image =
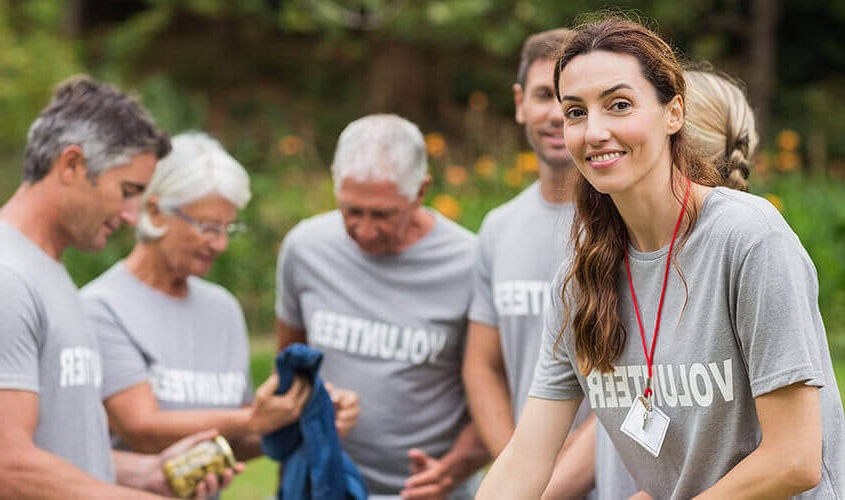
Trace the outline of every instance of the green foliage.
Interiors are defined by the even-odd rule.
[[[521,133],[512,121],[512,100],[510,92],[519,47],[527,33],[573,23],[583,14],[605,6],[605,1],[500,0],[423,2],[415,0],[249,0],[153,0],[120,20],[97,25],[70,42],[65,38],[66,4],[52,0],[0,1],[0,167],[0,194],[5,200],[17,182],[26,130],[58,81],[81,70],[139,93],[162,127],[175,133],[189,129],[205,129],[220,139],[251,173],[254,198],[241,215],[251,231],[231,243],[208,277],[231,289],[243,302],[252,332],[272,331],[275,261],[279,243],[296,221],[334,207],[328,165],[338,133],[347,122],[369,111],[396,111],[419,123],[425,132],[439,132],[445,148],[431,156],[432,187],[426,200],[474,231],[488,210],[508,199],[535,178],[522,154]],[[783,199],[785,214],[802,239],[819,270],[821,308],[835,344],[845,344],[845,280],[837,256],[843,256],[842,185],[794,175],[754,181],[758,191],[774,193]],[[747,42],[748,4],[722,1],[631,0],[617,3],[621,8],[638,10],[693,59],[709,58],[718,67],[742,67],[736,55]],[[845,148],[832,138],[843,135],[841,74],[777,91],[772,129],[792,128],[808,139],[800,151],[820,173],[829,165],[842,165]],[[70,251],[64,258],[78,283],[85,283],[127,254],[133,243],[131,231],[125,229],[98,255]],[[798,36],[778,40],[791,59],[820,68],[830,61],[839,69],[843,52],[833,36],[824,36],[824,47],[807,51]],[[826,34],[835,33],[845,10],[813,2],[782,6],[790,13],[828,12],[816,17]],[[778,66],[791,83],[809,73],[782,62]],[[350,12],[360,14],[363,7],[370,26],[350,26]],[[385,56],[392,57],[379,69],[376,64]],[[391,99],[379,100],[385,92],[393,92]],[[805,25],[792,23],[786,32]]]
[[[150,110],[155,119],[158,126],[174,134],[185,131],[202,129],[206,119],[208,106],[204,95],[192,94],[175,84],[167,75],[157,73],[144,80],[137,90],[145,107]]]
[[[147,11],[134,16],[120,25],[120,29],[112,30],[104,40],[103,45],[98,49],[102,51],[103,63],[99,69],[102,75],[112,77],[120,75],[122,69],[137,61],[156,36],[160,34],[169,24],[172,19],[173,13],[170,8],[161,8]]]
[[[257,389],[275,370],[276,345],[276,340],[274,336],[268,335],[258,336],[252,338],[250,349],[251,353],[250,360],[250,373],[254,388]]]
[[[819,305],[828,333],[829,344],[835,356],[845,357],[845,264],[842,259],[845,254],[845,204],[841,203],[845,195],[845,187],[841,182],[831,182],[827,179],[807,178],[797,174],[782,174],[751,185],[755,192],[769,196],[775,195],[775,201],[781,203],[783,215],[796,233],[816,266],[819,283]]]
[[[50,0],[35,0],[16,4],[18,9],[11,9],[8,0],[0,0],[0,80],[0,142],[0,155],[11,159],[17,148],[23,143],[30,124],[48,99],[56,83],[81,70],[72,44],[55,34],[55,28],[61,9],[61,4]],[[19,165],[8,167],[19,169]]]

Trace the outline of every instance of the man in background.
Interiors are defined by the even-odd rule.
[[[556,29],[532,35],[523,44],[517,78],[513,88],[516,122],[524,127],[527,140],[537,157],[539,179],[513,199],[488,213],[479,230],[479,256],[475,278],[463,378],[473,419],[486,446],[497,457],[510,439],[529,392],[541,343],[543,310],[551,290],[551,281],[564,258],[575,208],[573,201],[574,186],[579,174],[565,146],[563,135],[563,113],[554,91],[554,68],[558,53],[572,34],[568,29]],[[570,484],[571,489],[582,496],[591,490],[593,480],[591,474],[575,477],[586,480],[581,484]],[[572,428],[578,427],[589,413],[589,405],[584,405]]]
[[[357,425],[342,444],[363,475],[371,494],[420,498],[470,498],[472,491],[462,483],[489,459],[468,419],[461,379],[461,366],[476,249],[475,235],[422,204],[429,182],[424,139],[416,125],[395,115],[370,115],[350,123],[340,135],[332,166],[338,210],[306,219],[289,232],[283,243],[277,266],[277,314],[280,349],[294,342],[306,342],[324,353],[322,375],[329,383],[359,393],[361,412]]]

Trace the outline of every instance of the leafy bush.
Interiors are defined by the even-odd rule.
[[[777,205],[807,250],[817,269],[819,284],[819,304],[828,334],[829,343],[835,356],[845,357],[845,265],[842,260],[845,255],[845,205],[842,201],[845,197],[845,186],[841,181],[837,182],[822,178],[808,178],[797,173],[775,175],[752,183],[752,190],[768,197]]]

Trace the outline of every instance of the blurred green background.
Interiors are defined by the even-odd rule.
[[[55,84],[73,73],[87,73],[137,93],[162,127],[174,133],[190,129],[207,130],[251,171],[254,199],[242,214],[251,231],[232,243],[209,277],[229,288],[242,301],[256,348],[255,371],[259,381],[269,370],[273,349],[274,268],[278,246],[287,230],[304,217],[334,208],[328,167],[338,133],[351,120],[371,112],[396,112],[419,124],[425,134],[435,183],[428,202],[474,231],[487,210],[509,198],[536,178],[536,162],[513,118],[512,89],[521,42],[529,33],[560,26],[572,26],[582,14],[607,6],[607,1],[491,0],[0,0],[0,199],[6,200],[20,180],[20,164],[27,128],[48,99]],[[751,179],[751,191],[766,196],[779,208],[800,237],[818,268],[821,308],[839,374],[845,359],[845,97],[845,2],[830,0],[640,0],[616,3],[619,8],[637,12],[693,63],[706,62],[746,81],[764,140]],[[65,260],[75,280],[82,285],[127,253],[132,244],[132,234],[124,229],[101,254],[67,253]],[[265,487],[255,494],[239,491],[229,498],[259,498]]]

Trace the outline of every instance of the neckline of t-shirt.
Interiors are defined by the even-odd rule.
[[[542,209],[555,214],[556,214],[570,206],[574,211],[574,202],[570,201],[571,202],[557,203],[549,202],[543,195],[541,189],[539,178],[526,189],[531,190],[537,203]]]
[[[657,260],[665,257],[669,250],[669,244],[657,250],[649,252],[638,251],[633,245],[629,239],[627,246],[630,259],[643,262],[647,262]],[[713,196],[716,194],[722,194],[723,190],[728,188],[717,186],[710,190],[702,203],[696,222],[696,227],[694,227],[690,237],[694,236],[697,227],[708,212],[709,207],[712,203]]]
[[[153,293],[154,296],[158,297],[162,300],[171,303],[185,304],[190,300],[193,294],[191,292],[191,283],[193,276],[188,276],[188,293],[183,297],[178,297],[167,294],[144,282],[128,269],[125,263],[125,259],[121,259],[115,266],[119,266],[120,271],[129,277],[131,281],[140,287]]]

